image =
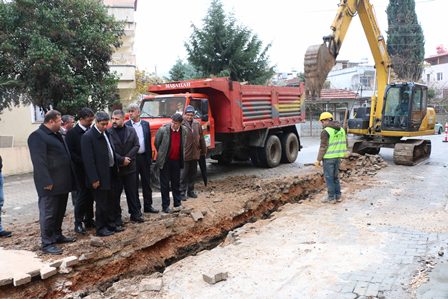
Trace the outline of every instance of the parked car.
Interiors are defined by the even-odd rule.
[[[438,122],[436,122],[435,127],[435,134],[443,134],[441,133],[445,130],[444,129],[443,125]]]

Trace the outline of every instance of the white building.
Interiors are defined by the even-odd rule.
[[[116,50],[112,57],[110,68],[111,72],[115,72],[118,73],[120,78],[118,84],[118,88],[121,102],[125,104],[131,100],[131,94],[136,86],[135,80],[136,60],[133,48],[135,36],[135,29],[136,25],[134,15],[137,8],[137,0],[103,0],[104,4],[108,7],[109,14],[114,16],[117,20],[125,22],[125,26],[124,30],[125,34],[122,38],[122,44],[120,48]]]
[[[330,88],[337,89],[345,89],[357,92],[360,98],[366,98],[368,99],[373,95],[375,87],[375,70],[374,66],[366,64],[366,62],[350,62],[346,60],[341,60],[336,62],[336,64],[327,76],[327,80],[330,84]]]
[[[429,88],[433,88],[436,92],[436,98],[448,98],[448,52],[444,49],[439,49],[437,55],[432,56],[425,58],[425,62],[429,64],[424,68],[422,76],[423,81],[427,84]]]
[[[0,153],[4,162],[3,174],[7,175],[31,172],[32,167],[27,146],[27,138],[32,131],[36,130],[43,120],[43,114],[40,108],[28,105],[21,105],[10,110],[6,109],[0,115]],[[125,104],[130,100],[131,91],[135,88],[135,78],[136,60],[133,50],[135,31],[135,27],[134,14],[137,7],[137,0],[104,0],[104,4],[108,7],[108,12],[117,19],[125,22],[125,36],[123,36],[123,46],[116,50],[112,57],[111,66],[111,71],[116,71],[120,76],[118,87],[121,101]]]

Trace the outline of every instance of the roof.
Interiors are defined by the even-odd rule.
[[[132,7],[135,11],[137,8],[137,1],[139,0],[103,0],[104,5],[105,5],[109,7]]]
[[[340,89],[322,89],[319,100],[323,101],[334,100],[341,100],[341,99],[345,100],[347,99],[354,100],[358,98],[358,93],[350,90]]]
[[[429,57],[423,59],[428,62],[429,62],[437,59],[443,57],[448,57],[448,52],[443,53],[439,54],[429,56]]]

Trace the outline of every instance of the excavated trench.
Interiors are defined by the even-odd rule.
[[[242,177],[235,179],[239,182],[233,190],[224,189],[221,193],[213,194],[213,200],[208,196],[204,196],[203,201],[195,201],[196,206],[176,214],[171,214],[126,230],[126,234],[114,236],[113,240],[93,238],[83,240],[71,253],[80,257],[80,263],[74,267],[70,273],[63,275],[57,275],[46,280],[37,279],[21,288],[7,287],[0,290],[0,298],[60,298],[64,297],[81,298],[98,291],[104,292],[117,281],[137,275],[161,272],[168,266],[179,260],[204,250],[214,248],[224,240],[229,232],[247,223],[268,217],[281,206],[287,203],[298,203],[324,188],[324,180],[321,173],[313,171],[301,176],[288,177],[267,180],[254,177]],[[342,167],[343,177],[347,177],[354,173],[352,169],[363,165],[354,160]],[[196,210],[206,215],[201,220],[193,219],[192,215]],[[219,181],[212,189],[219,190]],[[202,208],[208,204],[208,209]]]

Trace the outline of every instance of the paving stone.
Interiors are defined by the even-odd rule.
[[[63,259],[58,260],[54,261],[49,264],[50,267],[54,267],[56,268],[60,267],[63,261]]]
[[[344,293],[353,293],[354,288],[355,290],[356,283],[352,282],[348,282],[350,283],[347,283],[343,285],[342,286],[339,291],[339,292]]]
[[[75,256],[69,256],[71,257],[67,257],[63,259],[63,263],[65,264],[65,267],[70,267],[78,263],[78,258]]]
[[[13,278],[11,277],[0,277],[0,286],[8,285],[13,283]]]
[[[355,293],[359,295],[359,296],[363,296],[365,293],[368,287],[369,283],[367,282],[362,281],[358,281],[353,291],[353,293]]]
[[[54,275],[58,272],[57,269],[58,268],[52,267],[47,266],[41,269],[40,268],[40,273],[41,279],[46,279]]]
[[[195,222],[199,221],[199,220],[204,218],[203,214],[201,213],[203,212],[197,211],[194,212],[193,213],[192,211],[191,216]]]
[[[34,268],[34,269],[27,272],[27,275],[28,273],[31,277],[35,277],[39,275],[40,273],[40,268]]]
[[[162,289],[163,283],[162,277],[155,277],[151,278],[145,278],[142,280],[141,281],[139,287],[140,292],[150,291],[154,291],[158,292]]]
[[[203,274],[203,280],[210,284],[214,284],[221,281],[226,280],[228,277],[228,272],[220,272],[215,274],[209,275]]]
[[[376,297],[378,293],[379,289],[379,285],[377,284],[370,283],[365,293],[366,296],[369,296]]]
[[[31,275],[24,273],[16,273],[13,278],[13,282],[14,286],[17,286],[25,284],[31,282]]]

